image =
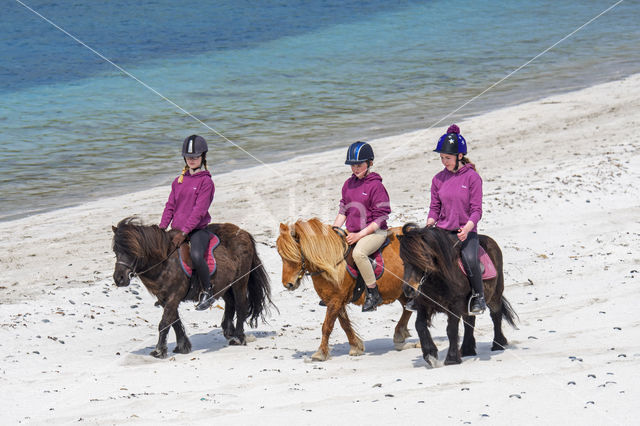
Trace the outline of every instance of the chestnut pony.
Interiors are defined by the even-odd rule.
[[[326,305],[326,314],[322,329],[322,339],[319,349],[310,357],[317,361],[324,361],[330,358],[329,338],[337,318],[347,336],[350,346],[349,355],[355,356],[364,354],[365,349],[363,341],[354,330],[346,311],[347,304],[363,305],[365,297],[364,292],[355,302],[351,302],[357,281],[347,272],[345,259],[349,248],[342,234],[335,231],[331,226],[324,224],[316,217],[307,221],[299,220],[291,226],[280,223],[280,234],[275,245],[283,261],[282,284],[289,290],[298,289],[302,277],[306,274],[311,276],[316,293]],[[397,350],[408,348],[417,344],[403,345],[406,338],[410,336],[407,325],[412,312],[404,310],[407,299],[402,290],[403,264],[399,256],[399,243],[395,234],[400,232],[400,228],[391,228],[388,233],[390,244],[383,249],[385,272],[377,281],[384,305],[398,300],[404,309],[395,329],[393,340]]]
[[[114,278],[115,284],[120,287],[129,285],[131,277],[137,275],[148,290],[158,299],[156,305],[163,306],[163,315],[158,327],[159,337],[155,349],[149,354],[160,359],[167,356],[167,338],[170,328],[174,329],[177,341],[174,353],[190,353],[191,346],[178,313],[178,305],[184,301],[196,301],[200,290],[199,286],[191,286],[189,278],[183,273],[178,254],[170,241],[177,231],[164,231],[156,225],[146,226],[139,223],[132,218],[124,218],[113,230],[113,250],[116,255]],[[231,345],[245,345],[244,321],[256,328],[258,317],[263,319],[271,304],[270,285],[267,273],[257,253],[253,237],[246,231],[230,223],[208,225],[207,229],[219,237],[220,245],[213,251],[218,267],[211,278],[214,295],[224,298],[225,310],[221,326],[225,337]]]

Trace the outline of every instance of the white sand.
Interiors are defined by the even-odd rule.
[[[341,184],[349,175],[342,150],[300,157],[283,163],[215,176],[217,192],[212,213],[215,221],[231,221],[254,233],[272,282],[274,300],[281,312],[252,332],[257,339],[244,347],[228,347],[219,327],[223,311],[196,312],[190,303],[180,309],[194,352],[159,361],[148,354],[155,344],[161,311],[137,279],[128,289],[115,288],[112,281],[111,225],[135,213],[147,223],[158,222],[170,187],[157,188],[0,224],[0,343],[0,409],[3,424],[29,423],[38,424],[154,424],[171,421],[176,424],[276,424],[397,424],[403,421],[442,424],[633,424],[640,417],[640,329],[639,325],[640,167],[640,74],[627,79],[500,110],[458,123],[470,146],[470,155],[484,179],[484,217],[479,230],[494,237],[504,251],[507,296],[520,316],[519,331],[504,325],[510,345],[505,352],[490,352],[492,325],[487,314],[477,321],[478,356],[464,358],[461,365],[427,370],[419,349],[396,352],[391,337],[402,308],[397,303],[366,314],[354,307],[349,312],[366,344],[365,356],[351,357],[344,332],[337,323],[331,338],[333,359],[320,364],[306,361],[319,345],[324,311],[309,281],[295,292],[287,292],[280,283],[281,262],[274,247],[279,222],[318,216],[331,223],[335,215]],[[442,167],[432,148],[448,123],[438,128],[373,141],[378,159],[374,168],[383,176],[392,200],[392,225],[425,220],[431,176]],[[439,315],[432,330],[443,360],[447,346],[444,315]],[[169,333],[169,351],[176,345],[173,332]],[[212,152],[212,163],[223,161]]]

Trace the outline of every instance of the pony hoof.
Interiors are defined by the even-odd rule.
[[[445,360],[444,365],[452,365],[461,364],[462,360],[459,358],[448,358],[446,359]]]
[[[425,358],[426,365],[427,369],[438,368],[442,365],[435,356],[431,355],[427,355]]]
[[[311,360],[316,361],[325,361],[329,359],[329,355],[324,353],[319,350],[318,351],[314,353],[311,357]]]
[[[420,348],[420,343],[418,342],[408,342],[406,343],[396,343],[394,344],[396,351],[400,351],[408,349]]]
[[[246,345],[245,337],[239,338],[235,336],[234,336],[229,339],[229,345],[235,345],[233,346],[239,345],[237,346]]]
[[[187,344],[189,345],[181,345],[183,346],[178,345],[175,347],[173,351],[174,353],[187,354],[191,352],[191,344]]]
[[[349,353],[350,356],[360,356],[364,354],[365,350],[364,345],[360,345],[362,346],[351,346]]]
[[[476,356],[477,354],[475,349],[473,348],[471,349],[461,349],[461,353],[462,357],[472,356]]]
[[[154,350],[150,352],[150,355],[156,358],[161,359],[166,358],[167,356],[167,352],[166,348],[162,350],[154,349]]]
[[[495,343],[492,345],[491,350],[492,351],[501,351],[506,349],[507,344],[506,341],[504,345],[503,345]]]

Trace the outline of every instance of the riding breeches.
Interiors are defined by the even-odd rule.
[[[353,259],[366,285],[370,287],[376,283],[376,280],[372,265],[369,260],[368,256],[378,250],[385,240],[387,235],[387,230],[378,229],[373,233],[362,238],[356,243],[352,253]]]
[[[474,292],[483,295],[483,284],[481,270],[478,255],[479,242],[477,232],[469,232],[465,241],[461,243],[461,256],[463,265],[469,281]]]
[[[207,290],[210,288],[209,271],[208,265],[205,256],[209,243],[210,235],[208,231],[204,229],[193,230],[189,235],[190,239],[191,259],[202,289]]]

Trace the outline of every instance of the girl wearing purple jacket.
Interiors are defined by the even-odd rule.
[[[196,309],[203,310],[209,307],[213,301],[209,271],[205,257],[205,253],[208,247],[210,236],[206,228],[211,219],[208,210],[212,203],[215,189],[211,175],[206,166],[206,154],[209,149],[204,138],[197,135],[191,135],[184,140],[182,150],[185,166],[181,174],[173,181],[169,198],[166,204],[159,227],[165,229],[171,224],[172,228],[181,231],[171,240],[177,248],[187,239],[191,242],[191,257],[194,267],[194,272],[199,280],[202,289]]]
[[[462,261],[472,288],[470,315],[482,314],[486,308],[483,289],[483,284],[478,257],[478,244],[477,225],[482,216],[482,179],[476,171],[475,166],[466,156],[467,152],[466,140],[461,136],[459,127],[454,124],[447,129],[447,133],[441,136],[434,151],[439,153],[444,169],[433,177],[431,189],[431,200],[426,226],[436,226],[456,234],[461,244],[461,253]]]
[[[355,244],[352,254],[355,263],[367,287],[367,291],[362,310],[364,312],[376,310],[383,300],[377,287],[375,275],[368,256],[378,250],[385,240],[387,232],[387,220],[390,213],[390,206],[389,197],[379,174],[369,171],[375,157],[372,148],[368,143],[358,141],[349,146],[345,163],[351,166],[352,175],[343,185],[338,215],[335,219],[333,226],[340,227],[346,223],[346,227],[349,233],[346,238],[348,245]]]

